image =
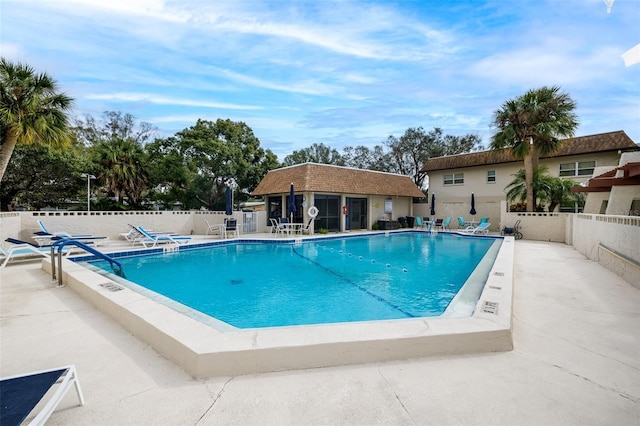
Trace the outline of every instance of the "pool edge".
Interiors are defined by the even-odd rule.
[[[472,316],[464,318],[426,318],[257,329],[221,332],[149,299],[71,261],[64,259],[63,282],[102,312],[109,316],[134,335],[193,376],[198,378],[345,365],[408,359],[439,355],[507,351],[513,349],[512,322],[514,239],[506,236]],[[50,264],[45,261],[42,268],[50,268]]]

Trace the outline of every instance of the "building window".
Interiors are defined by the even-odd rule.
[[[596,165],[596,161],[585,161],[581,162],[563,163],[559,165],[559,176],[562,177],[587,176],[591,176],[593,172]]]
[[[462,173],[453,173],[455,174],[450,174],[444,175],[444,184],[445,186],[450,185],[459,185],[464,184],[464,174]]]
[[[340,216],[341,212],[340,205],[340,196],[322,195],[315,195],[314,200],[314,205],[318,208],[319,212],[314,221],[314,231],[317,233],[322,228],[332,231],[340,231]]]
[[[496,181],[496,171],[494,170],[490,170],[488,171],[487,172],[487,183],[495,183]]]

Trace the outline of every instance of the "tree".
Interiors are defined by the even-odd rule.
[[[53,79],[44,73],[38,74],[28,65],[19,63],[14,64],[1,57],[0,62],[0,132],[2,139],[0,150],[0,181],[2,181],[16,144],[40,142],[55,145],[63,145],[69,142],[67,111],[71,108],[72,99],[64,94],[58,92],[57,84]]]
[[[100,143],[93,148],[94,161],[99,171],[97,178],[115,197],[117,203],[121,203],[126,196],[128,204],[134,207],[140,207],[143,193],[148,187],[148,176],[144,164],[145,158],[142,146],[131,139],[121,139],[116,137]]]
[[[50,207],[61,208],[69,206],[69,201],[78,199],[78,195],[86,189],[86,180],[80,177],[81,173],[89,169],[89,160],[83,151],[82,147],[73,145],[64,149],[58,149],[44,144],[18,144],[15,149],[11,161],[8,166],[0,190],[0,203],[4,210],[17,204],[33,209],[40,209],[44,207]]]
[[[199,208],[204,207],[210,210],[218,210],[224,207],[226,185],[234,186],[236,199],[245,199],[269,170],[278,167],[277,157],[270,151],[261,149],[259,140],[245,123],[218,119],[215,123],[207,120],[198,120],[196,125],[179,132],[173,137],[158,139],[147,146],[147,155],[154,160],[149,162],[153,185],[156,189],[155,197],[166,204],[178,201],[186,208]]]
[[[470,134],[460,137],[445,135],[439,127],[426,134],[422,127],[407,129],[400,139],[390,135],[386,142],[390,154],[391,164],[390,171],[412,177],[415,183],[419,188],[423,188],[425,176],[421,169],[429,158],[468,152],[474,149],[479,149],[481,138],[477,135]]]
[[[315,143],[310,147],[295,151],[291,154],[285,157],[282,163],[283,166],[291,166],[297,164],[301,164],[309,162],[323,164],[328,164],[341,166],[344,165],[344,161],[338,151],[321,143]]]
[[[105,111],[102,116],[102,120],[97,120],[89,114],[85,115],[84,120],[76,117],[74,131],[78,139],[87,146],[94,146],[112,140],[130,140],[142,146],[148,142],[154,135],[158,128],[146,122],[138,122],[134,116],[128,113],[124,114],[118,111]]]
[[[558,205],[576,202],[580,204],[585,203],[582,194],[573,194],[570,190],[572,186],[576,186],[578,183],[572,180],[548,175],[548,169],[545,165],[534,169],[533,176],[532,187],[537,209],[542,206],[547,205],[548,212],[553,212]],[[509,202],[514,202],[527,203],[526,181],[525,172],[522,168],[514,175],[514,179],[504,188],[507,189],[506,197]]]
[[[514,175],[514,179],[505,187],[506,193],[506,197],[509,202],[529,203],[527,196],[527,186],[525,170],[521,169]],[[529,210],[527,205],[527,211],[535,211],[538,205],[546,199],[546,195],[548,191],[549,181],[545,177],[549,169],[545,166],[541,166],[533,171],[533,177],[531,186],[533,190],[534,210]]]
[[[527,211],[533,211],[535,202],[533,184],[533,174],[538,165],[539,156],[554,153],[560,146],[560,137],[568,138],[572,136],[578,124],[577,117],[573,111],[577,105],[568,94],[561,92],[559,86],[545,87],[529,91],[523,95],[507,101],[499,109],[495,111],[492,124],[497,130],[492,137],[491,149],[501,149],[508,148],[517,159],[523,159],[524,163],[526,191]]]
[[[345,166],[354,168],[372,170],[386,172],[391,172],[392,160],[389,153],[384,152],[384,147],[380,145],[376,145],[372,150],[363,145],[355,147],[347,146],[343,148],[342,158]]]

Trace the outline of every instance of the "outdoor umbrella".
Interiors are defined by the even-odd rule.
[[[475,216],[476,212],[475,205],[475,200],[474,193],[472,193],[471,196],[471,209],[469,213],[473,216]]]
[[[435,208],[435,194],[432,194],[431,201],[431,216],[435,216],[436,215]]]
[[[290,190],[289,202],[288,207],[288,212],[291,217],[290,219],[293,224],[293,216],[296,211],[295,198],[294,185],[295,184],[291,183]]]
[[[225,208],[226,215],[230,215],[229,216],[233,214],[233,209],[232,192],[229,186],[227,186],[226,189],[226,210]]]

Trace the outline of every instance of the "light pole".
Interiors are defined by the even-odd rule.
[[[87,211],[90,212],[90,181],[91,179],[95,179],[97,178],[93,175],[86,173],[82,173],[81,176],[87,178]]]

